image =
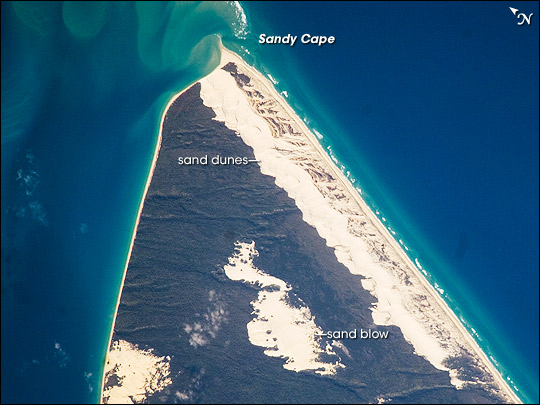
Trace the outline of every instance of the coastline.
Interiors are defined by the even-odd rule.
[[[162,141],[162,133],[164,120],[168,110],[175,100],[191,87],[195,83],[191,83],[181,91],[175,94],[171,97],[164,110],[161,118],[158,137],[154,151],[152,163],[146,182],[144,191],[140,203],[135,224],[131,238],[130,248],[127,256],[115,310],[108,341],[106,359],[103,369],[100,391],[99,403],[103,403],[103,396],[105,381],[105,366],[108,360],[115,325],[125,280],[135,240],[140,219],[142,213],[148,190],[150,186],[156,165]]]
[[[246,63],[238,55],[221,45],[222,58],[219,68],[223,67],[227,63],[231,61],[241,66],[260,80],[262,84],[301,129],[307,139],[320,155],[332,172],[348,192],[371,222],[377,229],[388,244],[390,244],[403,261],[439,306],[450,319],[485,367],[491,374],[500,390],[516,403],[523,403],[510,387],[497,369],[464,326],[456,315],[414,264],[411,259],[365,202],[350,182],[331,159],[312,132],[298,116],[279,92],[273,86],[267,78]]]

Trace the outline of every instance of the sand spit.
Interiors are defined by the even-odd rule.
[[[246,144],[252,147],[262,173],[274,177],[277,185],[286,191],[303,213],[303,219],[317,230],[328,246],[334,248],[337,259],[353,273],[364,276],[363,285],[378,301],[372,308],[374,323],[380,325],[394,325],[400,328],[406,340],[412,344],[417,354],[425,358],[436,368],[448,371],[452,383],[459,389],[465,384],[478,384],[496,393],[505,402],[521,402],[453,312],[410,259],[399,244],[366,204],[352,185],[320,145],[317,139],[274,88],[271,82],[236,55],[222,47],[222,59],[220,67],[200,81],[202,101],[216,113],[216,118],[238,134]],[[163,113],[152,165],[141,201],[122,280],[122,290],[144,202],[152,178],[161,144],[163,120],[171,104],[186,90],[172,97]],[[461,376],[458,369],[453,369],[447,360],[467,356],[482,377],[469,382]],[[114,327],[113,323],[109,340],[110,349]],[[121,294],[119,294],[114,319],[115,321]],[[108,363],[113,355],[112,349],[108,354]]]

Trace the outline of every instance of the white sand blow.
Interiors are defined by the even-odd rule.
[[[229,264],[224,267],[226,275],[232,280],[256,285],[261,288],[257,300],[252,302],[254,319],[247,324],[249,340],[252,344],[267,348],[264,352],[267,356],[285,358],[284,368],[297,372],[307,370],[312,370],[321,375],[335,374],[339,368],[345,367],[338,361],[330,362],[321,360],[321,355],[326,354],[329,358],[337,356],[330,345],[322,349],[319,335],[324,332],[317,326],[309,308],[305,306],[294,306],[290,304],[289,295],[292,289],[290,285],[278,278],[271,276],[254,266],[253,258],[259,254],[255,248],[255,242],[247,243],[237,242],[234,255],[229,258]]]
[[[103,403],[123,404],[141,403],[150,395],[160,391],[172,383],[170,376],[169,357],[159,357],[154,355],[151,350],[142,350],[124,340],[113,341],[111,349],[109,353],[105,369],[105,381],[109,383],[107,387],[103,392]]]

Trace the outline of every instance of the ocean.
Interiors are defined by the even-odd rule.
[[[424,5],[416,3],[313,3],[241,3],[205,4],[29,3],[2,2],[2,402],[99,402],[101,375],[124,267],[158,132],[161,116],[170,96],[212,71],[217,64],[219,38],[277,84],[299,116],[322,137],[321,144],[333,155],[380,218],[388,225],[456,312],[526,403],[538,401],[538,23],[520,27],[505,3],[489,3]],[[337,41],[331,45],[258,45],[258,34],[333,35]],[[511,6],[538,16],[538,4],[522,2]]]

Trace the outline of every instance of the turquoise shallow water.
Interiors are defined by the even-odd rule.
[[[218,36],[233,37],[240,27],[235,4],[183,4],[108,3],[2,3],[2,402],[98,402],[103,364],[122,276],[140,201],[150,166],[162,113],[172,95],[212,70],[218,62]]]
[[[219,35],[225,44],[278,83],[299,115],[323,136],[321,142],[332,153],[372,207],[396,233],[452,307],[476,333],[480,345],[495,358],[502,372],[515,383],[523,400],[538,401],[538,377],[538,24],[518,32],[509,10],[497,5],[440,5],[427,8],[412,3],[394,7],[387,4],[317,4],[308,9],[297,3],[243,3],[247,18],[236,4],[108,3],[3,3],[2,13],[2,401],[97,402],[101,375],[108,337],[133,228],[152,157],[161,115],[170,96],[211,71],[217,63]],[[312,32],[337,36],[336,44],[322,48],[259,46],[256,37],[262,32],[281,34]],[[518,7],[538,13],[529,2]]]

